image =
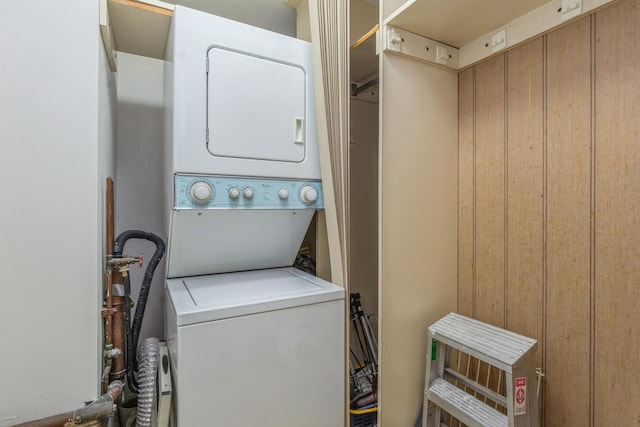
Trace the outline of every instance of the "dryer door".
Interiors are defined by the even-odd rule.
[[[305,159],[305,118],[306,78],[304,69],[298,66],[220,47],[213,47],[208,50],[207,97],[207,146],[210,153],[217,157],[266,160],[299,163]]]

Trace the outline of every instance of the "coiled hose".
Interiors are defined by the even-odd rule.
[[[142,283],[134,316],[131,326],[129,327],[130,322],[127,308],[125,315],[127,317],[126,346],[126,357],[128,382],[129,388],[136,393],[138,385],[135,378],[134,373],[138,370],[135,358],[135,354],[137,347],[142,323],[153,276],[156,268],[164,254],[165,250],[165,245],[163,240],[153,233],[136,230],[129,230],[120,234],[114,242],[112,258],[117,258],[122,257],[124,247],[127,241],[131,239],[142,239],[147,240],[155,244],[156,249],[148,264]],[[129,279],[128,274],[125,278],[125,295],[127,307],[129,307],[130,292]]]
[[[136,421],[136,427],[151,427],[154,416],[154,398],[156,391],[156,379],[160,348],[159,339],[152,337],[144,340],[138,353],[138,364],[139,368],[138,375],[138,391]]]

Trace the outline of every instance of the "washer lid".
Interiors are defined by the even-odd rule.
[[[167,291],[175,310],[178,326],[182,326],[209,321],[241,316],[336,300],[344,300],[344,289],[328,282],[293,268],[277,268],[279,269],[260,270],[173,279],[167,280]]]

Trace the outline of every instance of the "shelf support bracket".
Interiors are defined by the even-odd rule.
[[[410,58],[443,66],[454,70],[458,70],[459,58],[459,49],[409,32],[398,28],[387,25],[382,32],[384,39],[382,44],[383,51],[410,57]]]

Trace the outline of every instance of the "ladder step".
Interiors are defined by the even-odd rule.
[[[450,313],[429,327],[429,331],[437,341],[441,341],[445,344],[463,351],[483,361],[508,371],[511,366],[515,365],[517,361],[535,349],[537,345],[536,340],[454,313]]]
[[[428,391],[428,399],[445,411],[457,419],[471,427],[499,427],[508,425],[507,416],[491,407],[447,381],[441,378],[437,378],[431,384]]]

